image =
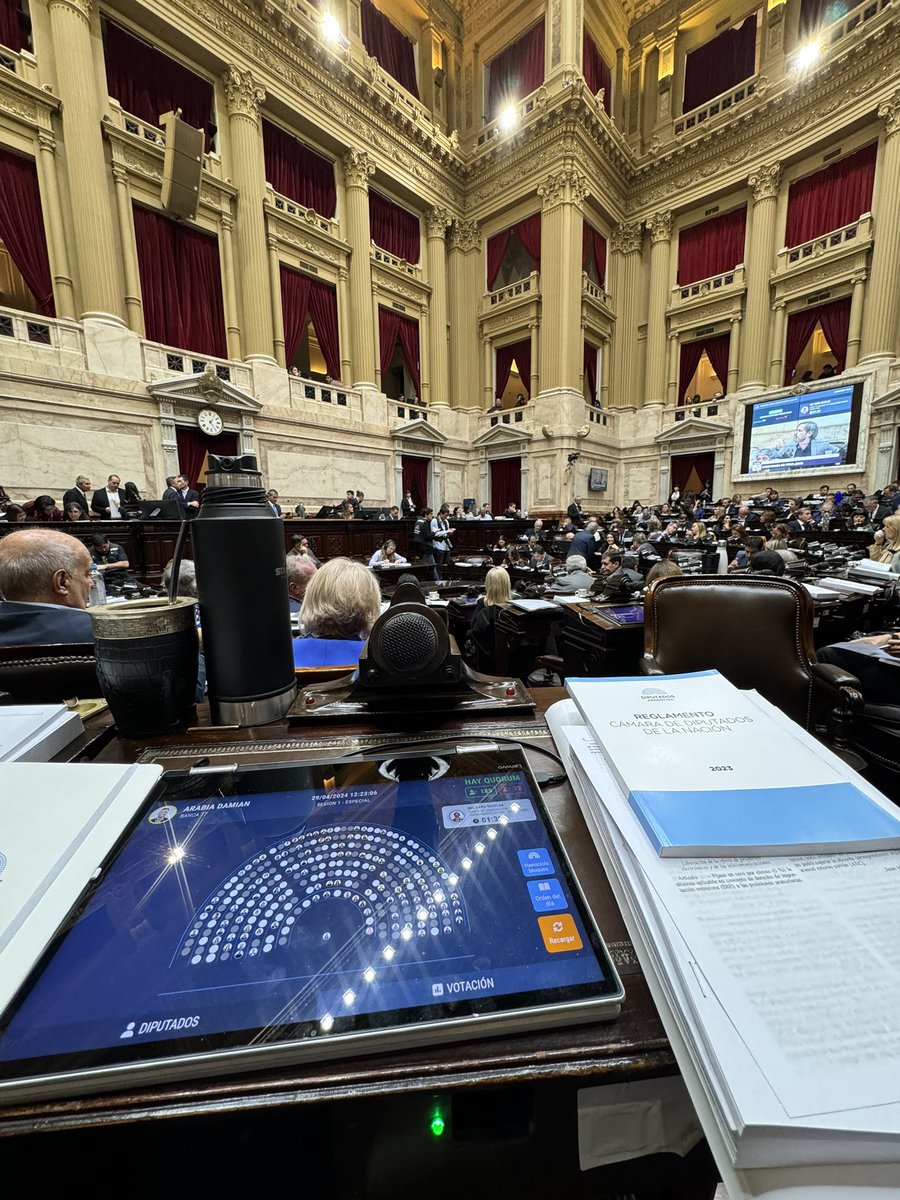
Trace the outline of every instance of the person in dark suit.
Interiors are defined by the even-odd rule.
[[[172,485],[165,490],[162,497],[162,501],[173,501],[178,504],[183,519],[195,519],[200,506],[200,500],[199,493],[190,487],[187,479],[182,474],[174,477]]]
[[[404,518],[411,518],[415,516],[417,510],[410,490],[406,490],[401,502],[402,513]]]
[[[585,523],[584,516],[581,506],[581,498],[576,497],[567,509],[567,515],[573,526],[577,528],[583,528]]]
[[[93,494],[90,505],[91,510],[98,518],[107,520],[119,518],[121,508],[125,501],[125,493],[121,486],[120,477],[116,474],[110,474],[105,489],[96,489]]]
[[[283,515],[282,508],[278,502],[279,494],[276,489],[269,489],[266,494],[267,501],[274,514],[280,518]]]
[[[568,545],[566,558],[573,556],[583,556],[589,570],[595,569],[595,562],[598,543],[595,536],[599,528],[597,522],[590,521],[585,529],[578,531]]]
[[[92,623],[86,609],[90,592],[92,561],[90,553],[81,542],[67,534],[54,530],[33,529],[12,532],[0,541],[0,593],[4,598],[0,603],[0,645],[49,645],[61,643],[93,642]]]
[[[86,517],[90,518],[90,504],[88,498],[88,493],[93,488],[89,476],[79,475],[76,479],[75,486],[64,493],[62,504],[63,511],[67,512],[71,504],[77,504]]]

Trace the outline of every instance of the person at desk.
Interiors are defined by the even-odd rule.
[[[294,641],[294,661],[296,667],[313,667],[350,664],[357,665],[363,645],[380,613],[381,597],[378,582],[367,566],[345,558],[334,558],[319,569],[307,585],[301,613],[301,637]]]
[[[555,577],[548,581],[549,590],[555,594],[572,595],[580,591],[588,591],[593,587],[596,577],[588,571],[587,562],[583,555],[576,554],[567,556],[564,565],[565,576],[561,578]]]
[[[67,534],[53,530],[23,530],[10,533],[0,541],[0,593],[4,598],[0,603],[0,645],[50,645],[62,643],[89,643],[93,641],[92,621],[86,610],[90,589],[93,563],[89,552],[81,542]]]
[[[882,528],[874,534],[874,543],[868,547],[868,553],[870,558],[877,562],[889,564],[892,572],[900,573],[900,513],[885,518]]]
[[[368,562],[368,566],[372,568],[383,565],[398,565],[407,564],[408,560],[397,552],[395,540],[389,539],[383,543],[382,547],[375,551]]]
[[[120,545],[111,542],[109,538],[102,534],[94,534],[91,540],[92,544],[90,550],[93,562],[102,574],[106,585],[120,586],[126,582],[129,565],[127,554]]]
[[[510,604],[512,596],[511,584],[508,572],[501,567],[495,567],[488,571],[485,580],[485,595],[478,603],[470,628],[471,637],[477,648],[479,657],[479,668],[492,672],[495,654],[495,624],[497,615]]]
[[[70,523],[88,521],[89,517],[86,511],[79,505],[73,502],[65,506],[65,522]]]
[[[307,536],[296,534],[292,536],[292,548],[287,554],[287,558],[296,557],[303,557],[309,559],[316,568],[320,565],[319,561],[312,551]]]
[[[640,573],[632,569],[623,566],[623,557],[620,551],[604,551],[600,565],[600,575],[603,580],[604,590],[607,594],[636,592],[644,587],[644,579]]]
[[[546,572],[550,570],[554,561],[544,547],[539,542],[535,547],[529,563],[530,569]]]
[[[317,565],[308,557],[288,554],[286,560],[290,610],[292,614],[300,612],[309,582],[317,572]]]
[[[39,495],[32,501],[28,501],[23,504],[22,508],[26,515],[26,520],[47,523],[58,523],[63,520],[64,514],[56,505],[55,499],[48,495]]]

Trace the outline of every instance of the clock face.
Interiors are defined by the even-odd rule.
[[[215,436],[222,432],[223,428],[223,421],[219,414],[212,409],[202,409],[198,415],[197,419],[199,428],[208,435]]]

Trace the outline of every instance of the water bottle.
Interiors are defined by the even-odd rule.
[[[722,575],[727,574],[728,568],[728,558],[726,544],[726,540],[718,540],[718,557],[717,574]]]
[[[91,569],[90,577],[91,579],[88,607],[92,608],[106,603],[107,599],[105,584],[102,574],[95,563]]]

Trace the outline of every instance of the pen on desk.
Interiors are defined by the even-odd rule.
[[[218,731],[232,731],[237,730],[241,727],[237,724],[223,724],[221,725],[214,725],[192,726],[188,727],[187,733]]]

